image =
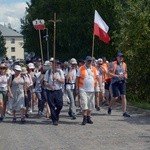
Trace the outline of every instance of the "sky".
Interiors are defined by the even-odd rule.
[[[12,28],[18,31],[20,31],[20,24],[21,26],[20,20],[25,14],[25,8],[27,7],[26,2],[30,2],[30,0],[0,0],[0,24],[4,25],[4,23],[7,27],[8,23],[10,23]]]

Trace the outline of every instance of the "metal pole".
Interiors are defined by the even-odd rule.
[[[42,44],[41,37],[41,33],[39,29],[39,34],[40,46],[41,52],[42,64],[43,62],[43,55]]]
[[[94,41],[95,37],[93,33],[93,37],[92,48],[92,59],[94,56]]]
[[[48,41],[49,37],[48,32],[48,28],[46,28],[46,36],[45,36],[47,44],[47,60],[49,60],[49,39]]]
[[[53,61],[54,65],[54,68],[53,69],[55,73],[55,60],[56,58],[55,57],[56,45],[55,46],[56,42],[56,13],[54,13],[54,35],[53,48],[53,53],[54,63]]]

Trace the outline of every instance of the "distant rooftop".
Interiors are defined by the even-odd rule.
[[[23,37],[23,35],[11,29],[10,29],[7,27],[0,24],[0,31],[1,31],[3,36],[6,37]]]

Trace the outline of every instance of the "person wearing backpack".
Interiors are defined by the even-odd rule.
[[[112,107],[115,102],[119,97],[120,96],[121,96],[122,102],[123,116],[126,117],[130,117],[130,116],[126,111],[127,104],[126,95],[126,87],[127,71],[127,67],[125,62],[124,61],[124,55],[120,52],[118,52],[117,56],[117,60],[111,63],[110,66],[109,70],[109,74],[112,78],[111,79],[112,97],[112,98],[109,105],[108,110],[108,114],[111,114],[112,110]]]
[[[48,102],[51,112],[51,117],[53,124],[54,125],[58,125],[59,117],[60,112],[63,106],[63,95],[62,90],[64,82],[65,84],[65,79],[63,71],[60,68],[60,63],[61,62],[53,60],[55,61],[52,62],[52,69],[49,69],[46,73],[44,77],[44,84],[47,88],[47,94]]]
[[[76,70],[77,63],[76,59],[72,58],[70,61],[71,65],[70,70],[69,68],[66,72],[66,76],[65,74],[66,78],[66,84],[65,82],[66,89],[66,93],[69,99],[69,109],[68,113],[69,115],[72,119],[76,119],[76,114],[78,113],[76,113],[75,98],[75,86],[76,82],[77,68]]]

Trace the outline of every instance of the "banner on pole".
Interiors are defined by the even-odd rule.
[[[32,20],[33,25],[36,30],[44,30],[45,28],[45,21],[42,19],[37,19],[33,21]]]

